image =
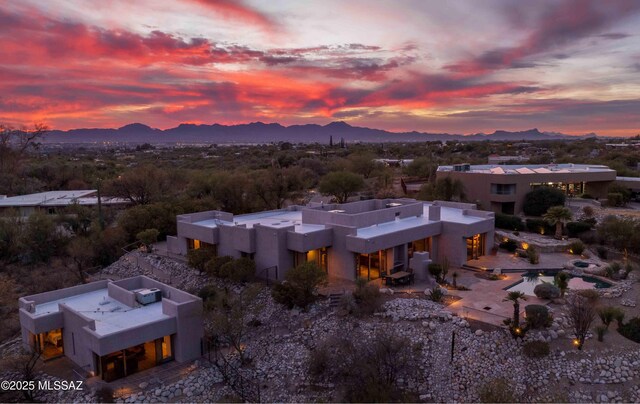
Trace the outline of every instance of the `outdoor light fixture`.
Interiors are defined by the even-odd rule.
[[[574,339],[573,342],[574,345],[577,346],[581,343],[580,342],[578,339]]]

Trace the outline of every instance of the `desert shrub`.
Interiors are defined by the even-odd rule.
[[[538,264],[539,262],[539,254],[533,246],[529,246],[526,251],[527,258],[531,264]]]
[[[554,285],[550,283],[544,283],[537,285],[534,289],[534,293],[538,298],[547,299],[554,299],[560,297],[560,289]]]
[[[111,387],[109,386],[103,386],[95,390],[95,397],[98,403],[111,403],[115,402],[114,399],[114,393]]]
[[[329,369],[330,363],[331,357],[330,359],[329,346],[326,344],[321,344],[314,349],[311,353],[309,358],[308,369],[309,374],[314,377],[320,377]]]
[[[607,205],[613,207],[621,207],[625,205],[624,198],[622,194],[620,193],[608,193],[607,196]]]
[[[495,227],[498,228],[510,230],[524,230],[525,227],[523,223],[521,218],[517,216],[500,213],[496,213],[495,218]]]
[[[353,293],[353,297],[357,305],[359,314],[364,315],[370,315],[377,311],[383,303],[381,294],[378,285],[370,284],[363,279],[359,279],[356,284],[356,287]]]
[[[483,403],[510,403],[517,402],[518,400],[512,383],[504,378],[498,378],[490,381],[480,387],[478,391],[479,401]]]
[[[435,286],[430,292],[428,297],[431,300],[438,303],[442,302],[444,295],[443,291],[442,290],[439,286]]]
[[[598,246],[596,250],[599,258],[603,259],[607,259],[608,254],[608,250],[603,246]]]
[[[200,289],[197,294],[203,301],[204,302],[210,301],[214,300],[217,294],[217,288],[213,285],[206,285]]]
[[[529,326],[536,329],[548,327],[550,326],[553,320],[552,316],[550,315],[547,307],[543,305],[532,304],[525,307],[526,321]]]
[[[565,202],[566,198],[565,194],[560,190],[549,187],[539,187],[534,189],[526,194],[523,206],[523,210],[526,215],[533,216],[540,216],[547,212],[550,207],[557,206],[563,206]]]
[[[625,314],[624,310],[621,309],[623,308],[615,307],[614,306],[613,316],[617,323],[619,328],[622,325],[624,320]]]
[[[578,240],[574,241],[569,244],[569,250],[571,254],[577,255],[581,255],[584,251],[585,250],[585,246],[583,242]]]
[[[591,218],[594,216],[595,212],[594,208],[591,206],[587,206],[589,205],[582,207],[582,215],[583,213],[584,217]]]
[[[577,291],[577,295],[586,299],[590,304],[594,305],[598,302],[600,297],[597,291],[593,289],[585,289]]]
[[[218,277],[220,276],[220,268],[225,264],[232,261],[234,259],[229,256],[219,256],[221,257],[216,257],[208,261],[205,265],[205,270],[208,275]]]
[[[609,306],[605,306],[598,309],[597,313],[600,319],[606,328],[608,329],[608,328],[610,324],[614,319],[614,309],[616,308]]]
[[[620,271],[622,270],[622,266],[619,262],[615,261],[608,265],[605,269],[605,276],[612,279],[616,279],[619,278]]]
[[[436,263],[432,263],[428,265],[428,270],[431,275],[439,282],[443,271],[442,265]]]
[[[590,230],[593,226],[589,223],[582,221],[575,221],[571,222],[567,222],[566,227],[569,237],[576,237],[580,234]]]
[[[555,227],[548,224],[548,222],[543,219],[532,218],[528,218],[526,221],[526,227],[528,231],[540,234],[554,234],[555,230]]]
[[[518,245],[516,241],[509,239],[505,241],[502,241],[499,245],[500,248],[504,249],[509,252],[512,253],[516,251],[518,247]]]
[[[151,245],[157,242],[159,234],[159,231],[156,229],[146,229],[136,234],[136,239],[147,246],[149,252],[151,250]]]
[[[189,250],[187,254],[188,265],[196,269],[201,273],[205,270],[205,264],[215,257],[215,250],[211,248],[201,247],[203,248]]]
[[[619,327],[618,330],[620,334],[633,341],[640,343],[640,317],[634,317],[624,324]]]
[[[340,298],[338,305],[338,309],[339,313],[343,315],[356,314],[358,311],[358,305],[355,299],[352,294],[343,294]]]
[[[222,278],[227,278],[236,282],[246,283],[251,281],[255,276],[255,272],[256,268],[255,261],[245,257],[230,261],[222,265],[219,270],[219,276]]]
[[[275,286],[272,290],[272,295],[275,301],[291,308],[296,306],[305,309],[310,305],[317,300],[317,290],[322,284],[326,283],[326,272],[313,262],[306,262],[288,271],[283,282]]]
[[[532,358],[539,358],[546,357],[550,352],[550,348],[548,343],[544,341],[534,340],[536,341],[530,341],[524,344],[523,348],[523,352],[527,357]]]
[[[593,196],[587,193],[584,193],[580,195],[580,198],[585,199],[596,199]],[[588,207],[590,206],[585,206]]]

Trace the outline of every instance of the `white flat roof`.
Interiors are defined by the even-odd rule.
[[[75,203],[75,200],[92,194],[98,192],[95,190],[71,190],[67,191],[53,191],[16,196],[0,199],[0,207],[29,206],[37,206],[41,205],[50,206],[56,206],[67,205]]]
[[[35,316],[51,313],[58,312],[60,303],[66,304],[71,309],[91,319],[95,320],[95,332],[102,336],[159,320],[171,318],[162,312],[162,303],[158,302],[138,307],[130,307],[108,296],[107,288],[97,290],[36,305],[35,310]],[[115,308],[120,308],[115,311],[110,311]],[[103,302],[108,302],[105,304],[99,304]]]
[[[602,172],[616,172],[605,165],[575,164],[568,164],[555,164],[539,165],[531,164],[495,165],[491,164],[479,165],[471,165],[470,170],[461,172],[512,175],[523,174],[538,174],[561,173],[579,173]],[[450,172],[454,171],[454,166],[439,166],[437,171],[444,172]]]
[[[400,219],[362,228],[357,229],[357,237],[366,238],[378,236],[416,227],[432,223],[438,223],[428,219],[429,213],[429,207],[434,204],[427,202],[423,204],[423,212],[422,216],[414,216]],[[468,215],[463,214],[463,209],[440,206],[440,211],[441,221],[465,224],[471,224],[490,219],[481,217]]]
[[[325,229],[325,225],[307,224],[302,223],[302,210],[274,210],[272,211],[260,212],[234,216],[234,222],[225,221],[218,219],[210,219],[194,222],[197,225],[210,228],[214,228],[219,225],[230,226],[238,225],[239,226],[244,225],[248,228],[252,228],[255,224],[276,228],[294,226],[294,231],[298,233],[307,233]]]

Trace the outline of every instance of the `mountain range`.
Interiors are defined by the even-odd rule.
[[[552,132],[540,132],[537,128],[515,132],[498,130],[490,134],[479,133],[467,135],[442,133],[408,132],[393,132],[372,128],[352,126],[341,120],[324,125],[311,124],[284,126],[278,123],[264,123],[260,122],[232,125],[213,124],[209,125],[183,124],[173,128],[163,130],[150,127],[140,123],[134,123],[115,129],[101,129],[97,128],[75,129],[65,131],[55,130],[50,131],[44,140],[45,143],[93,143],[100,142],[141,143],[195,143],[216,144],[285,142],[302,143],[329,143],[331,136],[335,145],[343,138],[346,143],[362,142],[366,143],[381,142],[465,141],[481,141],[485,140],[506,141],[527,141],[561,139],[569,140],[597,136],[593,133],[582,136],[575,136]]]

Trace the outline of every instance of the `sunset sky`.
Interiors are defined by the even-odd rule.
[[[480,0],[459,1],[343,0],[302,1],[160,0],[7,0],[0,2],[0,123],[18,125],[43,122],[56,129],[88,127],[118,127],[135,121],[163,129],[183,123],[215,123],[278,122],[283,124],[320,123],[343,120],[351,124],[400,131],[470,133],[533,128],[575,134],[594,132],[603,135],[623,136],[640,134],[640,0],[540,0],[532,1]]]

